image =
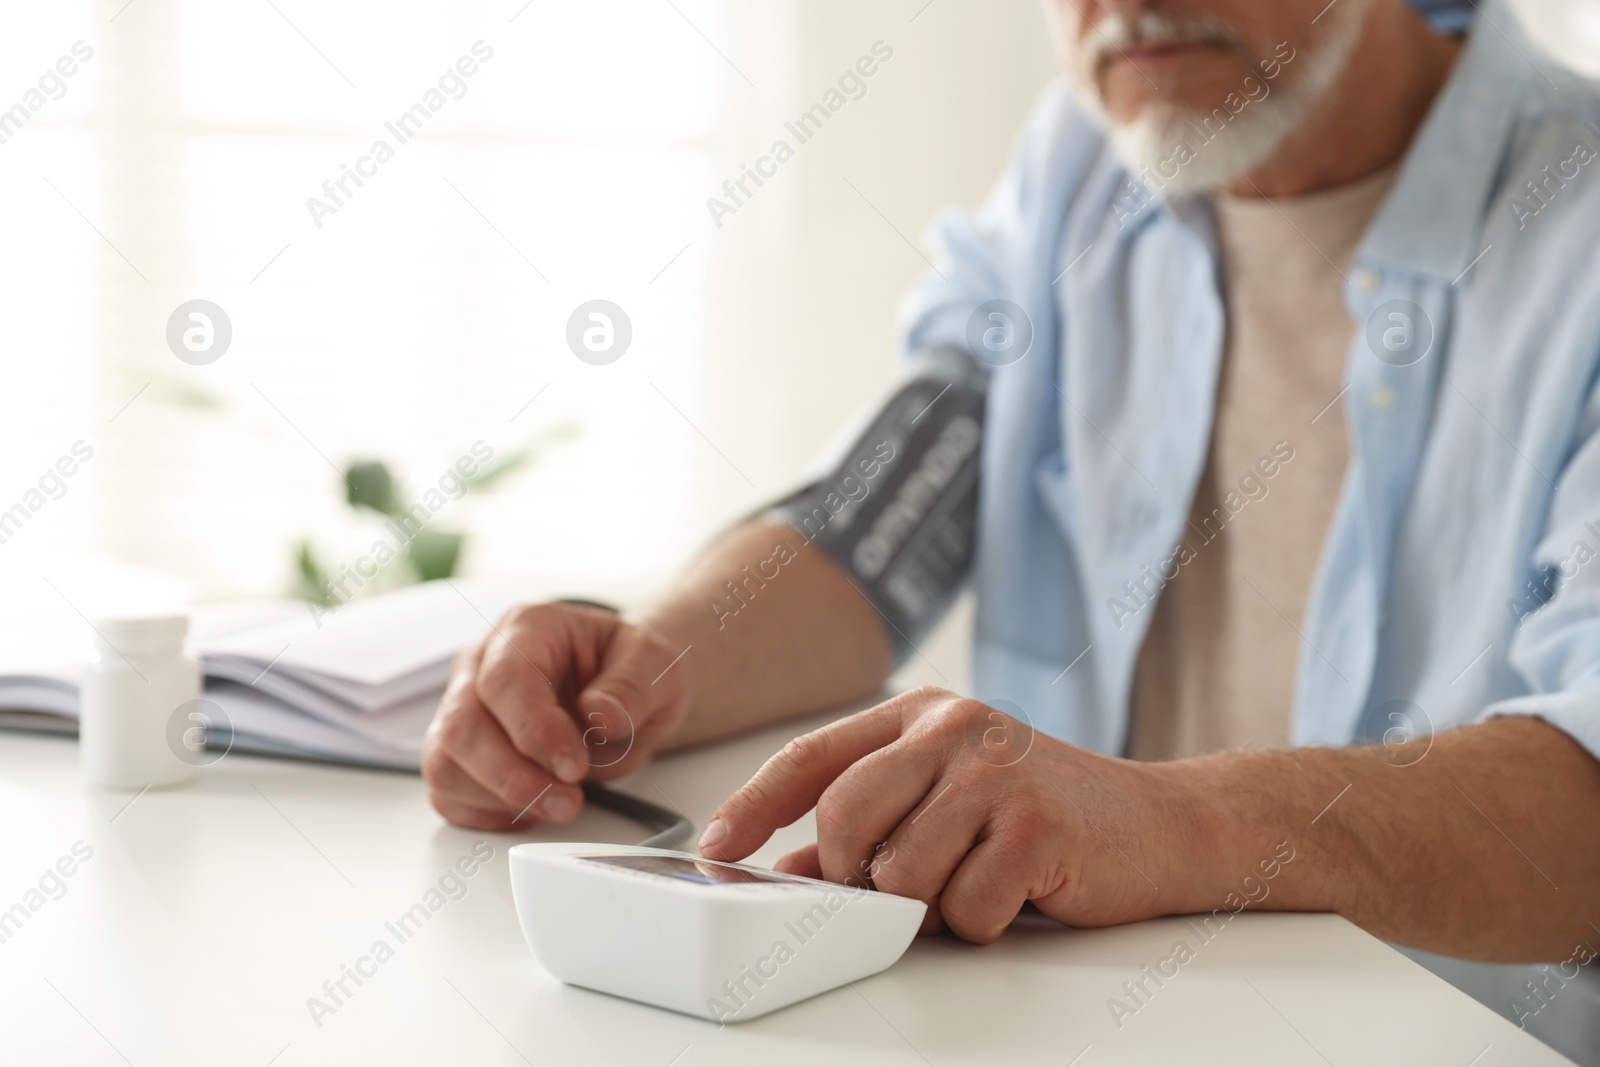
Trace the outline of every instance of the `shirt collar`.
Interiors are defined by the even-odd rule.
[[[1401,164],[1396,184],[1365,236],[1358,260],[1455,280],[1479,254],[1485,213],[1517,120],[1526,102],[1555,71],[1543,53],[1531,43],[1503,0],[1490,0],[1482,5],[1460,56]]]

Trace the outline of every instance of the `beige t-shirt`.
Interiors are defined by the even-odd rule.
[[[1129,755],[1139,759],[1169,759],[1243,747],[1288,743],[1296,661],[1302,653],[1301,627],[1316,567],[1349,458],[1343,413],[1337,401],[1354,326],[1344,304],[1343,281],[1363,233],[1393,181],[1394,167],[1357,182],[1302,197],[1275,200],[1225,196],[1215,199],[1228,325],[1210,449],[1186,527],[1187,559],[1162,591],[1135,670]]]

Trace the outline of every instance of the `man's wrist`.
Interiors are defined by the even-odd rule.
[[[705,633],[696,629],[697,614],[681,601],[669,598],[623,612],[622,619],[625,623],[653,633],[673,648],[682,650],[682,654],[671,669],[685,671],[688,678],[686,708],[676,727],[658,741],[656,748],[664,750],[695,742],[700,732],[694,721],[701,708],[706,672],[715,669],[714,658],[701,654],[710,647]]]
[[[1162,858],[1159,874],[1151,872],[1158,889],[1158,914],[1185,914],[1207,912],[1219,906],[1240,876],[1241,856],[1249,851],[1247,827],[1249,820],[1242,816],[1240,803],[1217,785],[1217,769],[1207,760],[1181,760],[1170,762],[1135,764],[1157,800],[1156,814]]]
[[[1318,809],[1340,794],[1335,778],[1347,784],[1357,771],[1353,754],[1342,750],[1283,750],[1225,753],[1149,765],[1173,808],[1171,852],[1161,895],[1169,913],[1192,913],[1226,909],[1346,911],[1352,903],[1340,894],[1358,881],[1351,872],[1313,869],[1340,852],[1336,826],[1320,827]]]

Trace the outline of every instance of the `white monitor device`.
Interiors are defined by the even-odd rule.
[[[745,1021],[883,970],[899,959],[915,936],[927,906],[918,900],[655,848],[592,843],[543,843],[515,845],[510,852],[511,881],[519,919],[529,946],[545,969],[564,982],[721,1022]]]

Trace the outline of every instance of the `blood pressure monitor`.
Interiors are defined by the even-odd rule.
[[[915,936],[927,907],[922,901],[653,847],[571,843],[540,843],[515,845],[510,852],[511,881],[518,917],[529,946],[544,968],[564,982],[721,1022],[745,1021],[882,970],[898,960]]]

